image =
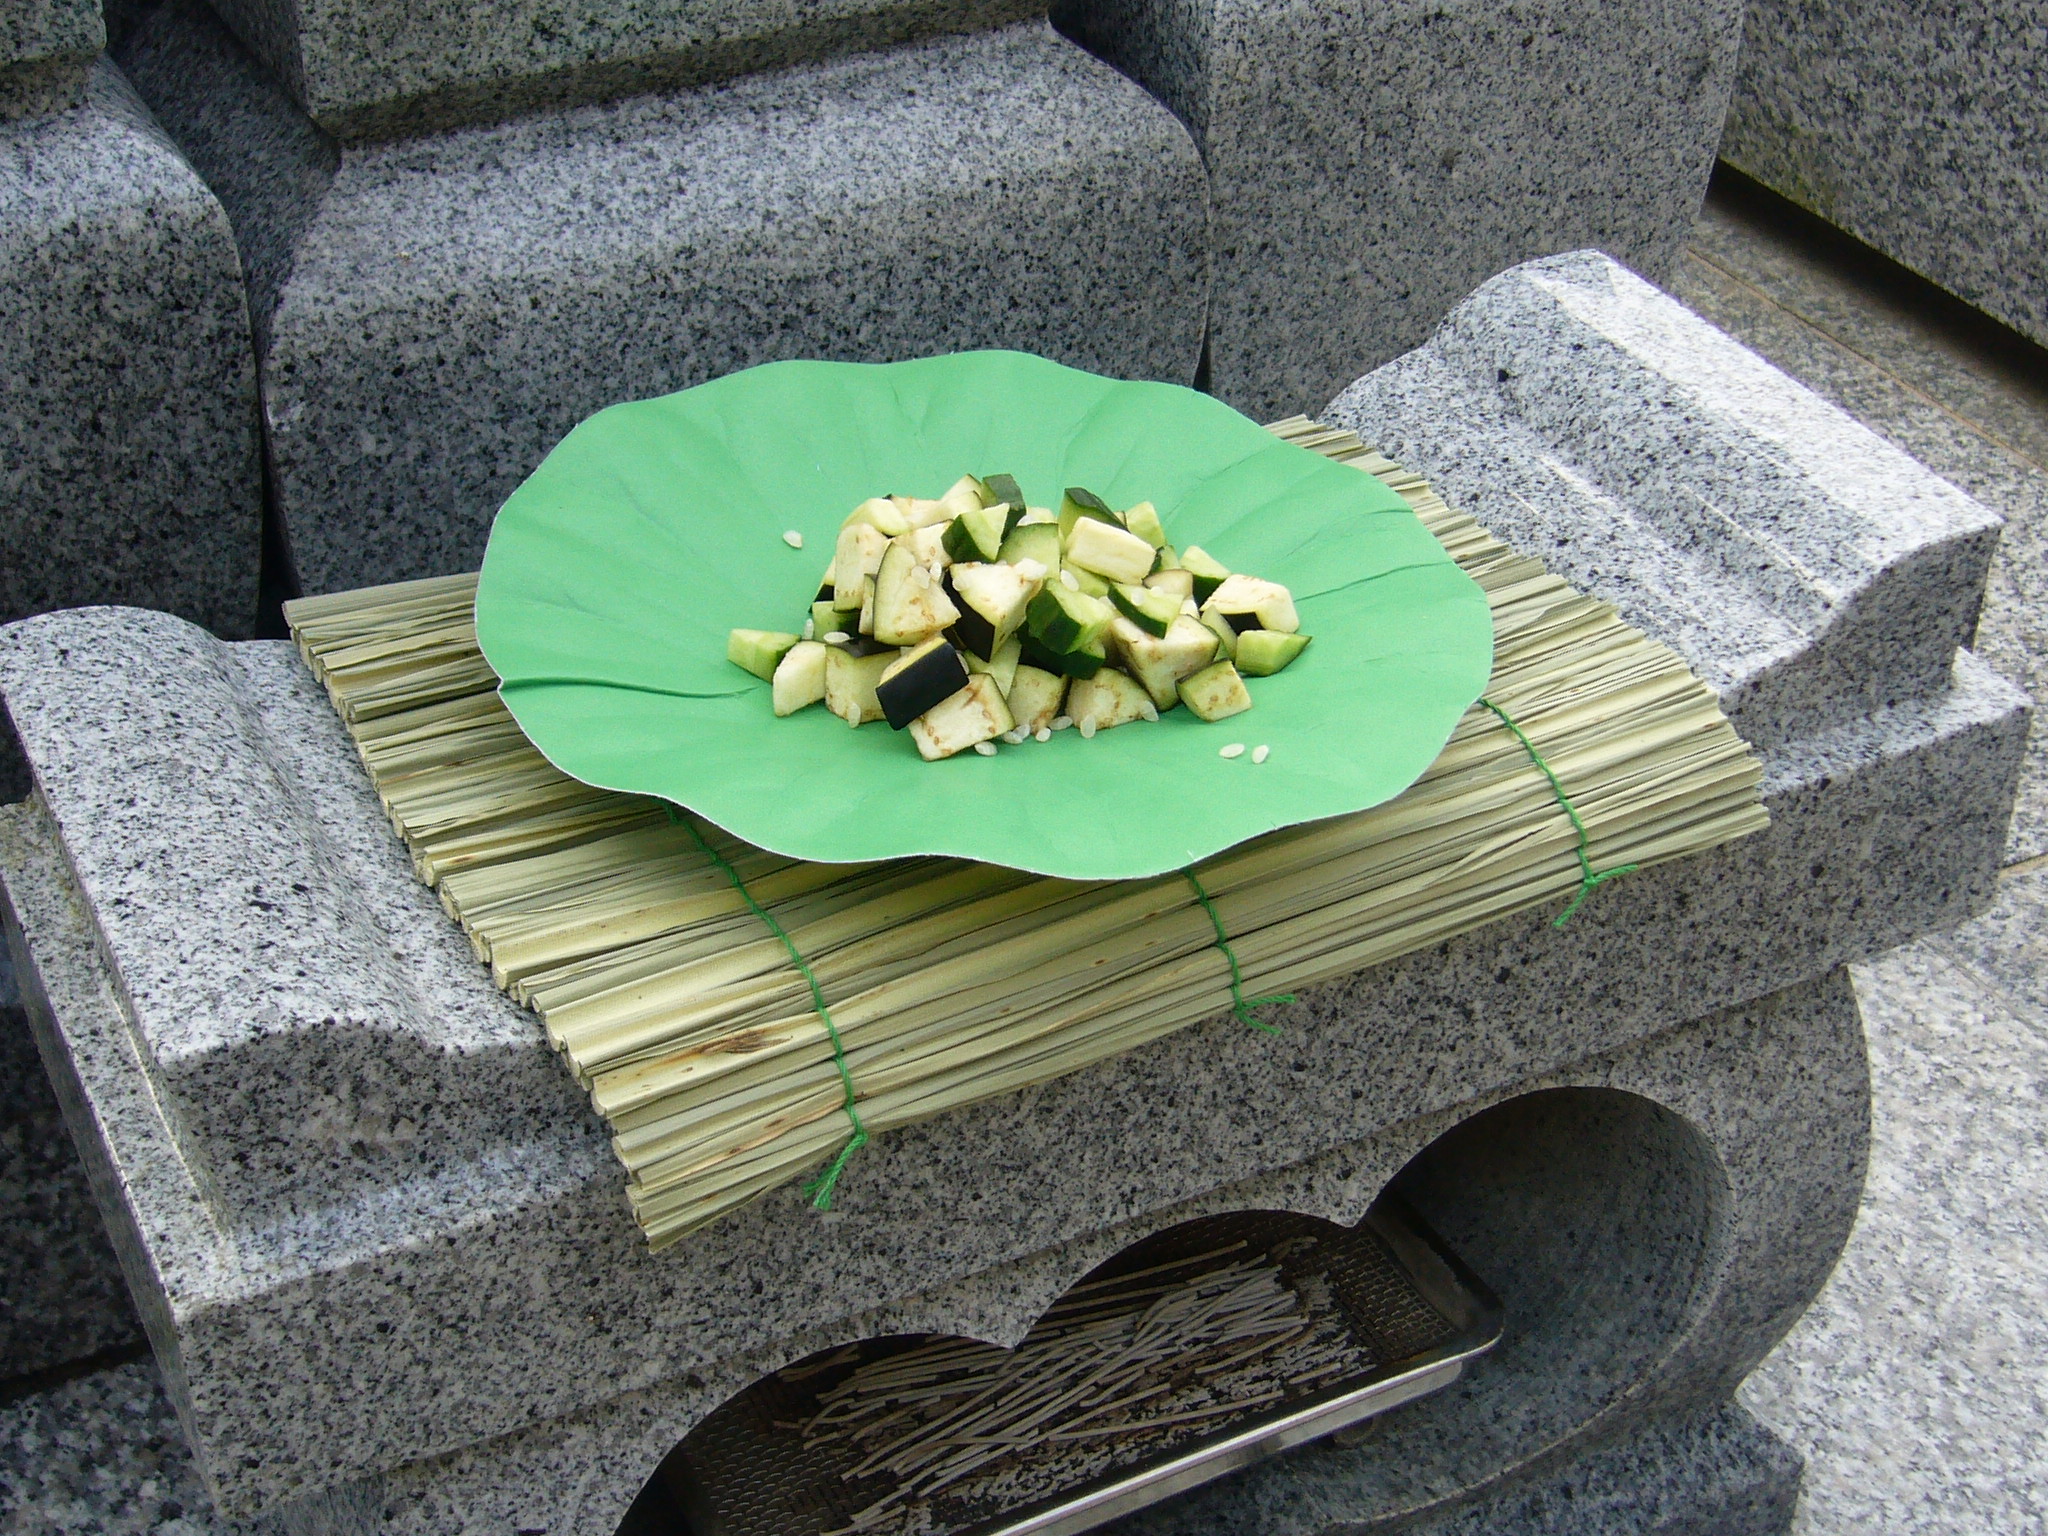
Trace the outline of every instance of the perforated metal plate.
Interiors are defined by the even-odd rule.
[[[1319,1279],[1310,1289],[1370,1368],[1210,1422],[1198,1434],[1163,1447],[1153,1438],[1096,1458],[1084,1478],[1016,1508],[942,1494],[927,1504],[918,1536],[1067,1536],[1449,1384],[1467,1359],[1490,1348],[1499,1335],[1499,1305],[1405,1206],[1387,1196],[1352,1230],[1282,1213],[1248,1213],[1195,1222],[1134,1246],[1088,1277],[1101,1280],[1242,1243],[1239,1253],[1272,1253],[1287,1284]],[[860,1367],[925,1344],[922,1338],[869,1341],[801,1380],[768,1377],[718,1409],[689,1436],[661,1469],[668,1517],[650,1520],[643,1501],[641,1529],[683,1536],[814,1536],[845,1530],[876,1497],[875,1479],[846,1477],[862,1455],[846,1442],[808,1443],[800,1427],[817,1409],[819,1397]]]

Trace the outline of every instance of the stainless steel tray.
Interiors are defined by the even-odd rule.
[[[1224,1420],[1194,1439],[1152,1450],[1029,1505],[1002,1509],[942,1498],[923,1536],[1070,1536],[1432,1392],[1457,1379],[1466,1361],[1492,1347],[1501,1332],[1499,1304],[1405,1205],[1384,1196],[1357,1227],[1349,1230],[1282,1213],[1253,1213],[1203,1220],[1143,1242],[1095,1272],[1099,1279],[1242,1241],[1254,1252],[1282,1249],[1308,1232],[1319,1239],[1298,1267],[1321,1278],[1332,1311],[1372,1368]],[[667,1460],[628,1528],[686,1536],[810,1536],[843,1529],[872,1496],[844,1480],[851,1454],[809,1444],[794,1426],[815,1406],[818,1393],[857,1367],[852,1361],[797,1381],[768,1377],[717,1410]],[[885,1339],[862,1346],[862,1359],[875,1360],[918,1341]]]

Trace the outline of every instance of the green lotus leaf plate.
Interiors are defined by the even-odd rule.
[[[1486,599],[1403,502],[1375,478],[1282,441],[1218,401],[1178,385],[1112,380],[1018,352],[982,351],[881,365],[796,361],[763,365],[664,397],[609,407],[576,426],[502,506],[492,528],[477,601],[477,633],[507,706],[537,748],[567,775],[598,787],[665,797],[764,849],[823,863],[948,854],[1078,880],[1163,874],[1272,829],[1365,809],[1399,794],[1432,762],[1490,675],[1493,630]],[[1152,500],[1177,548],[1198,544],[1231,567],[1288,585],[1312,646],[1282,674],[1249,680],[1253,709],[1210,725],[1179,709],[1084,739],[1076,731],[931,763],[883,722],[852,729],[820,705],[776,719],[766,684],[725,660],[730,628],[800,629],[846,513],[872,494],[937,495],[968,473],[1013,473],[1032,504],[1056,506],[1063,486],[1086,485],[1117,507]]]

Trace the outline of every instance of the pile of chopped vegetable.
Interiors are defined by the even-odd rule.
[[[1058,510],[1027,506],[1013,477],[963,477],[940,498],[875,497],[848,514],[802,632],[733,629],[728,658],[772,685],[773,711],[781,717],[820,702],[855,727],[879,719],[910,735],[927,761],[1038,739],[1071,725],[1085,736],[1182,706],[1202,721],[1222,720],[1252,707],[1244,679],[1278,673],[1307,647],[1288,588],[1227,567],[1197,546],[1176,553],[1150,501],[1117,512],[1086,488],[1067,487]]]

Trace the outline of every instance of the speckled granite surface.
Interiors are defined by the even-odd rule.
[[[1962,334],[1896,285],[1877,286],[1867,269],[1843,269],[1838,250],[1816,247],[1750,199],[1723,192],[1711,199],[1672,289],[1687,305],[2002,515],[2007,521],[1990,574],[1975,647],[1982,657],[2038,698],[2048,697],[2048,376],[2023,356],[1986,353],[1981,334]],[[2006,855],[2013,863],[2048,853],[2048,721],[2036,719]]]
[[[1955,933],[1899,951],[1857,971],[1874,1077],[1871,1184],[1851,1243],[1822,1298],[1742,1390],[1743,1402],[1808,1455],[1800,1536],[2036,1531],[2048,1524],[2048,1454],[2039,1431],[2048,1407],[2048,1293],[2040,1256],[2041,1232],[2048,1227],[2048,1147],[2044,1147],[2042,1105],[2048,1098],[2048,1019],[2041,979],[2048,942],[2048,873],[2008,876],[1993,911]]]
[[[218,0],[217,11],[288,86],[296,100],[322,127],[345,137],[418,133],[467,119],[502,117],[543,104],[610,98],[942,34],[991,28],[1045,13],[1043,0],[601,0],[523,0],[487,7],[410,0]]]
[[[0,123],[39,113],[70,108],[84,98],[89,66],[106,41],[98,0],[13,0],[0,11]]]
[[[2040,8],[2026,0],[1974,0],[1934,7],[1898,0],[1751,0],[1740,75],[1721,152],[1743,170],[2037,340],[2048,343],[2048,180],[2048,121],[2039,107],[2048,43]]]
[[[174,611],[232,637],[250,634],[255,619],[260,497],[255,426],[255,385],[246,306],[235,248],[221,207],[163,135],[115,68],[102,64],[93,74],[88,101],[77,109],[0,128],[0,370],[9,382],[0,434],[0,613],[9,617],[85,603],[130,603]]]
[[[1174,118],[1140,89],[1037,22],[682,92],[326,155],[196,8],[168,7],[130,37],[121,55],[155,109],[226,201],[252,265],[276,290],[259,318],[272,475],[299,572],[311,592],[475,567],[495,507],[571,425],[625,394],[654,395],[761,361],[797,356],[876,360],[981,346],[1016,346],[1114,375],[1192,379],[1206,300],[1206,189],[1194,145]]]
[[[1059,24],[1146,83],[1192,127],[1210,169],[1215,281],[1209,319],[1212,388],[1258,420],[1314,409],[1359,373],[1423,341],[1440,318],[1486,277],[1530,257],[1595,246],[1657,278],[1667,274],[1701,202],[1729,98],[1742,19],[1739,0],[1651,7],[1610,0],[1539,0],[1510,7],[1429,1],[1067,0],[1053,8]]]
[[[1587,251],[1525,264],[1484,283],[1423,347],[1357,380],[1321,413],[1428,477],[1452,503],[1618,608],[1630,622],[1677,650],[1713,686],[1746,739],[1767,743],[1945,687],[1956,648],[1971,639],[2000,525],[1996,515],[1609,259]]]

